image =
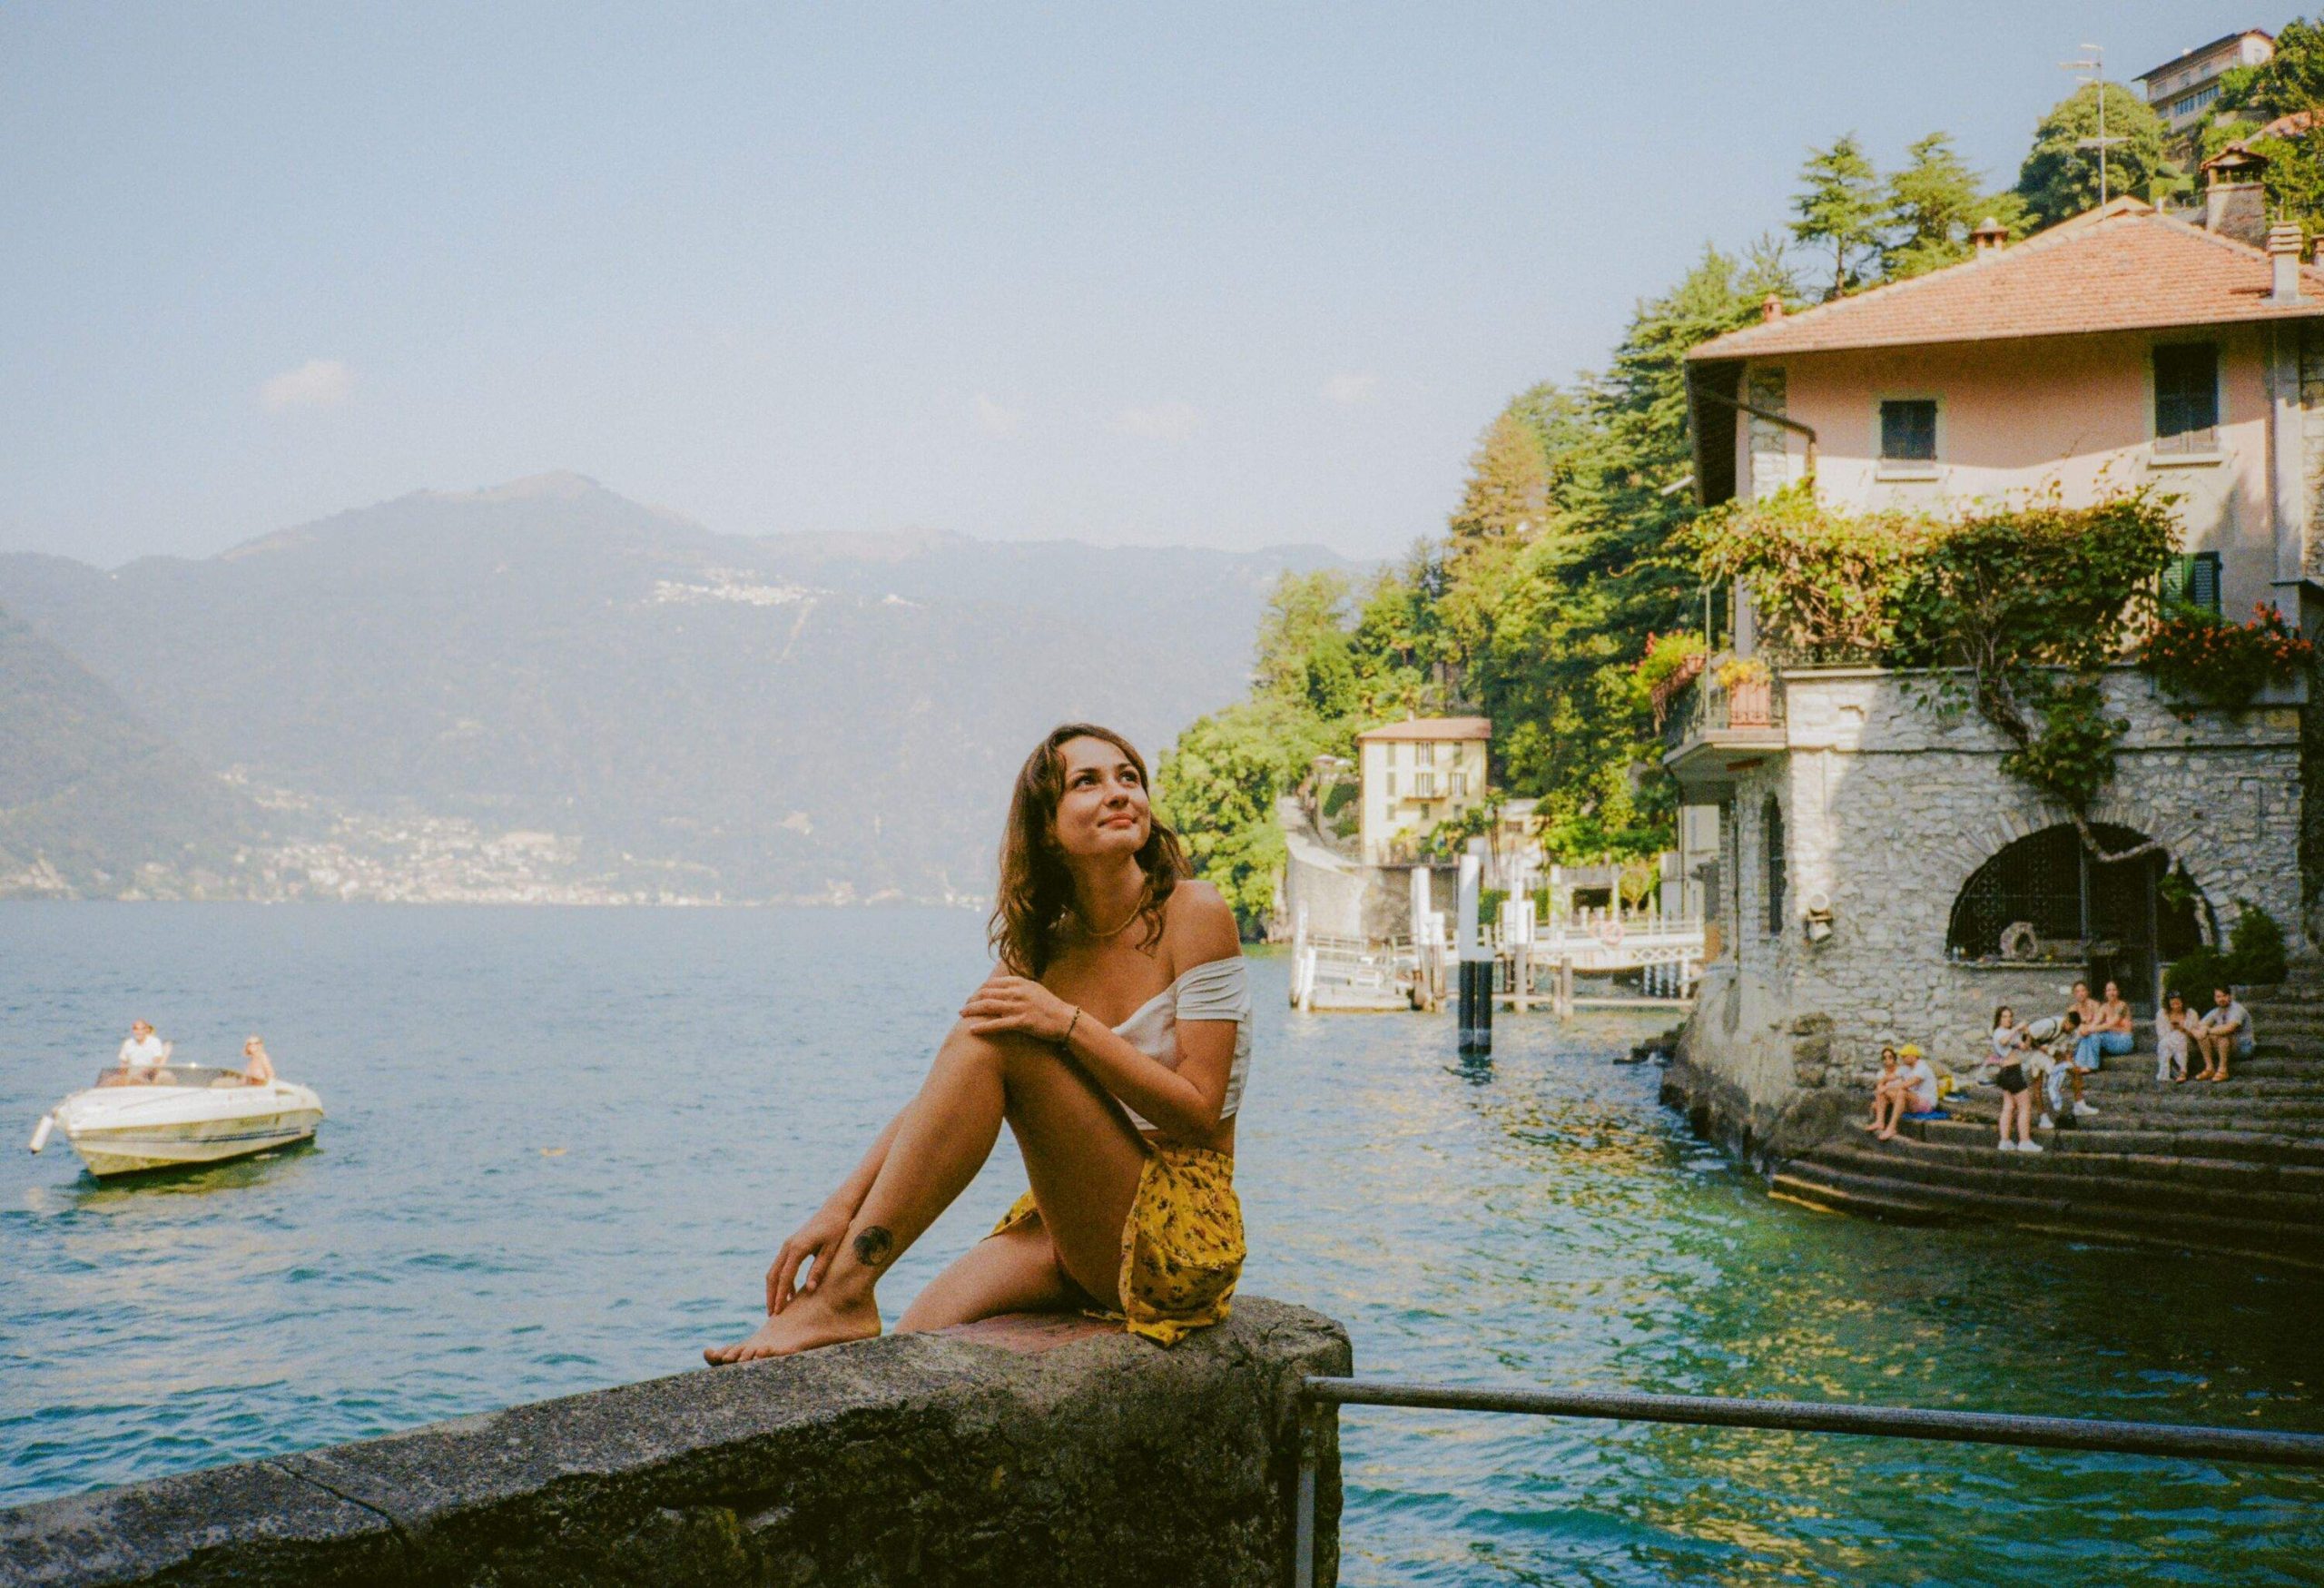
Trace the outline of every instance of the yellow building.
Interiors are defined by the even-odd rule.
[[[1410,719],[1370,730],[1358,736],[1361,789],[1360,844],[1363,863],[1374,866],[1413,857],[1421,840],[1438,824],[1485,799],[1491,722],[1482,716]]]

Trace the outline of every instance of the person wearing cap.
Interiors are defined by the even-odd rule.
[[[1897,1098],[1899,1108],[1877,1136],[1880,1140],[1894,1139],[1902,1117],[1933,1114],[1938,1106],[1937,1079],[1918,1044],[1906,1043],[1898,1050],[1903,1068],[1898,1072],[1903,1084]]]

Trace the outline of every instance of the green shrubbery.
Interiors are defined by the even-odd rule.
[[[2239,899],[2239,915],[2224,951],[2211,947],[2202,948],[2172,963],[2166,975],[2167,988],[2180,992],[2193,1008],[2208,1008],[2212,990],[2219,985],[2241,986],[2268,985],[2283,981],[2287,968],[2287,944],[2281,927],[2266,911]]]
[[[2086,508],[2067,508],[2053,495],[2014,508],[1983,508],[1953,518],[1900,511],[1856,514],[1821,503],[1805,481],[1762,500],[1730,504],[1699,519],[1689,537],[1706,578],[1739,580],[1748,589],[1770,650],[1797,661],[1868,663],[1933,670],[1930,687],[1942,705],[1973,705],[2011,745],[2003,770],[2065,808],[2095,850],[2084,814],[2113,776],[2115,747],[2128,724],[2105,715],[2098,674],[2119,656],[2125,626],[2152,618],[2161,572],[2177,545],[2172,499],[2143,489],[2115,494]]]

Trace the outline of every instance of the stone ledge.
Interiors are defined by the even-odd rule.
[[[371,1440],[0,1512],[0,1583],[77,1588],[123,1584],[409,1584],[580,1588],[592,1584],[1275,1584],[1288,1581],[1301,1378],[1352,1370],[1346,1332],[1320,1314],[1258,1297],[1237,1298],[1231,1321],[1167,1351],[1112,1328],[1091,1330],[1070,1319],[1006,1319],[941,1335],[896,1336],[787,1359],[704,1371],[522,1406]],[[1336,1443],[1325,1435],[1318,1489],[1319,1532],[1334,1561],[1339,1494]]]

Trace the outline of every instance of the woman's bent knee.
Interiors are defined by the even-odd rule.
[[[1021,1072],[1034,1064],[1053,1069],[1062,1060],[1057,1046],[1018,1031],[979,1033],[964,1021],[954,1025],[939,1051],[954,1055],[964,1060],[984,1063],[1006,1072]]]

